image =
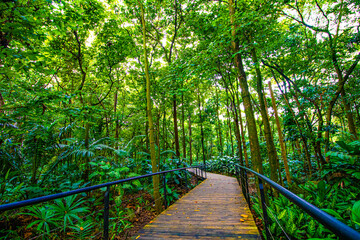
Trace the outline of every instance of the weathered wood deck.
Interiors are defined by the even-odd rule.
[[[251,213],[241,192],[236,179],[234,178],[221,175],[207,173],[207,179],[180,199],[157,217],[140,231],[134,239],[261,239]]]

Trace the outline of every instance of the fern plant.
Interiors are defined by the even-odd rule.
[[[80,221],[74,225],[69,226],[70,229],[73,231],[68,234],[68,239],[93,239],[94,237],[94,223],[90,220],[86,220],[88,221]]]
[[[53,212],[55,217],[62,221],[63,229],[64,233],[65,232],[68,225],[74,223],[74,220],[81,221],[80,214],[84,214],[88,212],[89,212],[89,208],[82,206],[85,204],[85,200],[81,199],[76,200],[77,195],[73,195],[66,197],[63,199],[56,199],[54,204],[50,206],[51,211]]]
[[[45,235],[46,235],[50,234],[50,229],[52,226],[56,227],[58,226],[57,221],[57,219],[54,211],[48,208],[44,207],[40,207],[32,206],[34,207],[29,207],[27,208],[28,212],[23,213],[19,213],[19,215],[23,215],[22,214],[31,216],[35,218],[27,227],[28,228],[35,227],[36,225],[36,232],[40,232]]]

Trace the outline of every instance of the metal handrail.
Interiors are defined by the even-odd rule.
[[[256,172],[248,168],[239,165],[241,175],[244,176],[245,182],[245,186],[243,186],[243,191],[246,199],[250,204],[250,196],[248,186],[248,181],[246,171],[253,173],[259,180],[260,198],[261,196],[262,207],[265,225],[265,231],[268,239],[270,239],[270,235],[264,194],[263,185],[262,181],[264,181],[270,185],[288,199],[294,203],[311,216],[326,227],[335,234],[341,239],[350,240],[360,240],[360,233],[323,211],[318,208],[312,204],[299,197],[295,194],[273,181],[267,177]],[[239,172],[237,170],[237,175]]]
[[[19,208],[33,205],[73,195],[81,193],[87,192],[106,187],[106,191],[104,197],[104,239],[106,240],[108,239],[109,211],[110,186],[114,185],[135,180],[163,174],[164,196],[165,204],[165,208],[167,208],[166,189],[166,173],[185,170],[190,169],[195,169],[195,175],[203,178],[204,172],[206,177],[206,167],[199,165],[197,166],[193,166],[180,168],[176,169],[157,172],[139,176],[119,180],[87,187],[69,191],[50,195],[35,198],[7,204],[0,205],[0,212],[2,212]],[[187,181],[187,174],[185,175],[186,185],[188,185]]]

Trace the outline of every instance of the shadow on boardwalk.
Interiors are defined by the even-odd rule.
[[[134,239],[261,239],[261,238],[250,211],[242,194],[236,179],[234,178],[221,175],[208,173],[206,180],[180,199],[142,229]]]

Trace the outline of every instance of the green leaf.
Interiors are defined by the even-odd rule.
[[[278,218],[279,220],[285,217],[287,210],[286,209],[282,211],[278,216]]]
[[[352,208],[352,220],[356,222],[360,222],[360,201],[356,201],[358,202],[355,202]]]
[[[343,220],[343,219],[337,212],[332,209],[320,209],[327,213],[333,216],[337,219],[339,220]]]

